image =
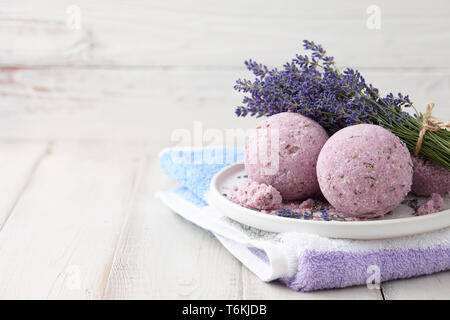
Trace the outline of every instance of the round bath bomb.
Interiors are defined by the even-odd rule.
[[[285,112],[268,117],[261,122],[247,139],[245,150],[245,169],[250,179],[259,183],[264,183],[272,186],[279,191],[284,200],[296,200],[308,197],[320,191],[316,174],[316,161],[322,147],[328,138],[326,131],[316,122],[297,113]]]
[[[327,142],[322,149],[317,162],[317,173],[321,191],[330,204],[345,216],[356,216],[366,219],[381,216],[395,208],[404,198],[411,189],[412,179],[412,166],[410,154],[407,148],[401,140],[389,131],[379,126],[366,124],[348,126],[334,134]]]
[[[411,156],[414,168],[413,169],[413,177],[412,192],[418,195],[424,196],[428,196],[434,193],[443,194],[450,191],[450,171],[430,161],[428,161],[420,157]]]

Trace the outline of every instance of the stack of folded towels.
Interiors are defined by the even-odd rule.
[[[413,277],[442,271],[450,269],[450,228],[429,233],[393,239],[373,240],[355,240],[331,239],[311,234],[289,232],[281,233],[273,233],[255,229],[241,224],[224,216],[208,205],[207,194],[212,177],[224,167],[243,159],[243,150],[218,147],[192,150],[186,149],[167,149],[162,151],[159,157],[161,169],[172,179],[180,184],[180,188],[170,191],[160,192],[156,195],[172,210],[186,219],[209,231],[238,259],[250,270],[263,281],[279,280],[296,291],[309,291],[330,288],[340,288],[349,286],[366,284],[373,274],[374,266],[380,271],[380,281]],[[222,152],[228,155],[233,154],[221,164],[216,164],[212,161],[204,161]]]

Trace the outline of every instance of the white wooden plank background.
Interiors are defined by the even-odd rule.
[[[361,299],[450,298],[450,272],[412,279],[386,282],[379,291],[361,287],[306,293],[293,292],[279,284],[267,284],[260,281],[227,252],[213,237],[175,215],[152,196],[155,192],[175,185],[159,171],[156,156],[161,148],[177,144],[170,139],[173,131],[180,128],[192,130],[194,121],[201,120],[203,128],[248,128],[254,126],[255,119],[236,119],[232,112],[241,98],[232,88],[235,79],[247,75],[242,62],[249,57],[278,67],[298,52],[302,39],[310,39],[323,44],[340,65],[358,67],[367,80],[384,91],[409,93],[420,109],[429,101],[437,102],[435,115],[444,119],[450,119],[450,62],[450,4],[446,1],[376,1],[381,10],[381,30],[368,30],[366,9],[373,1],[256,1],[162,1],[22,1],[0,1],[0,192],[0,298],[116,298],[324,299]],[[67,28],[67,8],[75,3],[81,10],[81,30]]]

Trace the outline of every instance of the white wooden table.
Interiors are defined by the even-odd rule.
[[[435,116],[449,120],[450,38],[449,1],[377,1],[381,14],[381,30],[366,27],[368,2],[354,1],[240,1],[171,1],[163,0],[141,1],[35,1],[9,0],[0,4],[0,298],[117,299],[121,298],[282,299],[357,299],[450,298],[450,272],[413,279],[383,283],[380,291],[360,287],[309,293],[294,292],[276,283],[266,284],[256,278],[207,233],[180,218],[154,198],[154,192],[176,186],[158,168],[157,154],[161,148],[174,145],[170,135],[177,128],[192,130],[194,120],[201,120],[204,128],[248,128],[254,126],[255,119],[235,119],[233,112],[241,97],[232,90],[235,79],[247,75],[242,62],[249,57],[273,65],[280,65],[298,53],[302,39],[310,39],[323,44],[340,64],[357,67],[368,80],[384,91],[409,93],[420,109],[429,101],[437,102]]]

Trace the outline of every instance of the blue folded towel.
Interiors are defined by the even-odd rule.
[[[428,274],[450,269],[450,228],[429,233],[395,239],[375,240],[358,240],[330,239],[310,234],[289,233],[274,233],[258,230],[241,224],[225,217],[209,206],[205,200],[205,195],[208,191],[211,179],[220,169],[243,159],[243,149],[217,147],[194,150],[184,149],[166,149],[160,153],[160,167],[168,176],[181,185],[177,190],[158,193],[158,197],[174,211],[194,223],[213,233],[224,246],[263,281],[279,280],[294,290],[307,291],[330,288],[337,288]]]

